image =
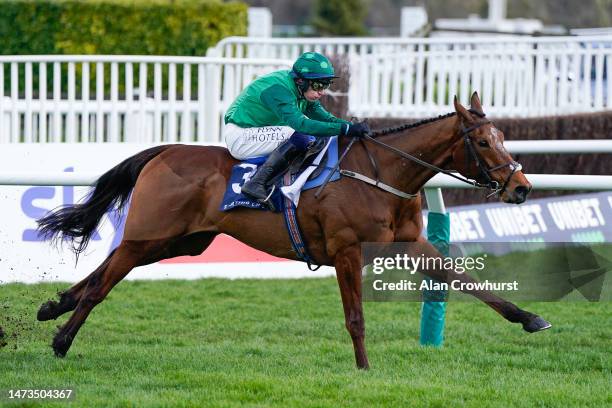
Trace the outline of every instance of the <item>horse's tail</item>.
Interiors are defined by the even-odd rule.
[[[73,205],[64,206],[51,212],[37,221],[39,235],[45,239],[57,240],[61,237],[65,240],[70,241],[73,249],[78,256],[87,246],[91,237],[104,214],[110,209],[115,208],[120,211],[125,205],[141,171],[147,163],[170,146],[165,145],[151,148],[143,151],[125,160],[105,173],[95,182],[94,186],[84,201]]]

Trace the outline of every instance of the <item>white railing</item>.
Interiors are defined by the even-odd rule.
[[[535,190],[578,190],[607,191],[612,190],[612,176],[600,175],[546,174],[525,174]],[[58,173],[54,174],[25,172],[3,172],[0,176],[0,185],[33,186],[87,186],[92,185],[101,175],[90,173]],[[449,188],[464,189],[470,189],[474,187],[449,176],[438,174],[423,187],[427,189]]]
[[[330,56],[345,55],[349,58],[351,70],[351,83],[349,89],[349,113],[361,117],[427,117],[452,111],[452,99],[455,94],[465,103],[472,91],[478,91],[489,115],[499,117],[530,117],[607,110],[612,106],[612,82],[607,80],[612,61],[612,36],[564,37],[503,37],[493,36],[473,38],[321,38],[261,39],[242,37],[232,37],[222,40],[209,54],[221,56],[295,59],[301,52],[318,51]]]
[[[537,140],[533,141],[508,141],[503,144],[512,154],[555,154],[612,153],[612,140],[564,140],[560,141]],[[603,175],[545,174],[528,174],[526,176],[537,190],[612,190],[612,176]],[[0,172],[0,185],[50,185],[54,186],[67,185],[92,185],[100,175],[83,173],[61,173],[51,174],[47,172],[20,172]],[[425,185],[425,189],[450,188],[472,188],[472,186],[445,175],[437,175]]]
[[[314,51],[323,53],[328,56],[382,54],[390,54],[412,51],[416,46],[431,47],[447,47],[451,46],[464,47],[487,47],[510,44],[522,44],[528,47],[553,49],[571,44],[608,42],[612,41],[612,36],[600,35],[596,36],[572,37],[524,37],[493,36],[487,37],[426,38],[404,37],[324,37],[280,38],[228,37],[223,39],[214,47],[209,48],[207,55],[211,57],[256,58],[274,58],[294,60],[302,53],[308,51]]]
[[[490,45],[480,44],[454,44],[423,46],[418,44],[411,50],[402,53],[358,55],[351,58],[351,85],[349,89],[349,109],[352,114],[361,116],[425,117],[453,111],[453,98],[456,94],[462,101],[467,101],[472,91],[477,90],[488,115],[496,117],[529,117],[601,111],[612,108],[612,82],[607,81],[609,68],[612,63],[612,36],[609,42],[590,43],[570,42],[559,44],[548,44],[510,43]]]
[[[291,62],[277,59],[237,59],[198,57],[138,56],[76,56],[0,56],[0,143],[61,142],[138,142],[142,143],[218,141],[221,121],[226,109],[242,89],[257,76],[278,69],[290,67]],[[5,90],[5,78],[10,86]]]
[[[473,90],[479,91],[486,112],[491,116],[530,116],[588,112],[610,109],[612,102],[612,82],[608,80],[608,71],[612,64],[612,36],[606,37],[503,38],[465,38],[450,40],[443,38],[320,38],[291,39],[233,37],[221,41],[210,53],[220,57],[76,56],[0,56],[0,143],[31,142],[138,142],[142,143],[219,141],[222,116],[235,97],[255,76],[277,69],[290,67],[294,58],[305,50],[348,55],[352,70],[349,92],[349,114],[362,117],[389,116],[419,118],[453,111],[452,98],[456,93],[465,104]]]

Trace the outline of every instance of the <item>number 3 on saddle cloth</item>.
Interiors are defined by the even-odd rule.
[[[297,221],[296,212],[300,192],[317,187],[323,184],[329,173],[334,169],[338,159],[338,137],[332,137],[328,139],[318,139],[323,142],[317,144],[318,149],[308,153],[309,155],[299,169],[294,170],[292,166],[286,174],[272,181],[276,186],[271,198],[276,209],[283,212],[290,239],[293,247],[299,257],[308,264],[309,269],[314,270],[319,269],[311,266],[312,260],[306,250],[306,245],[301,235]],[[220,211],[228,211],[237,207],[244,207],[254,209],[269,210],[266,206],[246,196],[241,193],[241,186],[249,180],[255,173],[258,166],[264,163],[267,157],[258,157],[248,159],[234,166],[220,207]],[[340,174],[336,171],[328,181],[335,181],[340,178]]]
[[[306,159],[298,170],[292,165],[288,173],[272,181],[276,187],[271,198],[278,211],[284,210],[287,205],[286,199],[297,207],[300,192],[320,186],[336,164],[338,159],[338,148],[337,137],[332,137],[328,139],[319,139],[324,143],[318,143],[318,148],[313,152],[309,152]],[[220,208],[221,211],[228,211],[237,207],[244,207],[254,209],[269,210],[266,206],[242,194],[241,188],[255,173],[259,165],[263,164],[268,157],[261,156],[247,159],[238,164],[234,165]],[[337,181],[341,176],[337,172],[331,177],[330,181]],[[310,173],[305,182],[304,178],[305,172]],[[289,187],[281,189],[284,185]],[[285,191],[284,195],[281,190]]]

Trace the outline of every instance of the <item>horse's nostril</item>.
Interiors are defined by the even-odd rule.
[[[524,186],[517,186],[515,189],[515,193],[520,199],[524,201],[530,191],[530,190],[528,187]]]

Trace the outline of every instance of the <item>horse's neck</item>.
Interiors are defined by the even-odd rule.
[[[458,119],[456,115],[430,123],[399,133],[381,137],[381,141],[416,157],[439,168],[446,168],[452,160],[452,147],[458,140]],[[419,191],[429,179],[437,173],[413,161],[402,159],[397,153],[389,152],[385,154],[386,160],[384,180],[390,180],[404,191],[415,193]]]

